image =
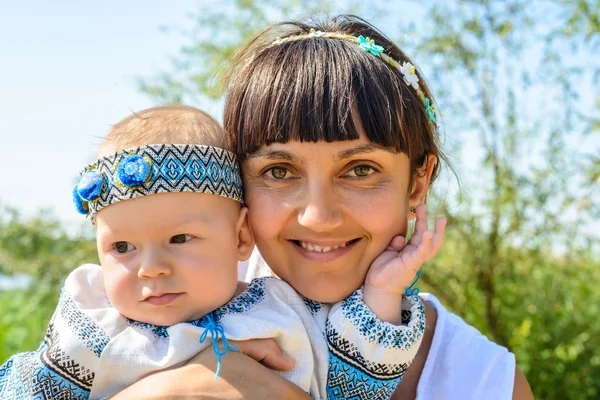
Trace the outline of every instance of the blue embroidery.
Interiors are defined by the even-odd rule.
[[[41,363],[36,353],[22,353],[11,357],[0,369],[0,397],[4,400],[20,400],[28,398],[35,399],[63,399],[84,400],[89,398],[89,391],[78,386],[48,368]]]
[[[119,201],[146,195],[167,192],[199,192],[215,194],[243,202],[242,182],[237,157],[226,150],[210,146],[155,144],[121,151],[97,160],[82,171],[82,180],[90,172],[102,178],[99,196],[89,202],[87,210],[92,216],[104,207]],[[74,197],[78,211],[83,213],[86,209],[78,203],[78,199]],[[94,185],[94,195],[97,189]]]
[[[50,325],[44,342],[36,352],[17,354],[10,358],[0,369],[0,398],[10,400],[29,398],[42,399],[88,399],[94,376],[93,372],[73,360],[58,347],[58,332]]]
[[[83,343],[99,357],[101,356],[102,352],[109,341],[109,336],[89,317],[79,309],[68,292],[63,289],[60,296],[58,308],[59,311],[71,330],[76,333]]]
[[[381,323],[362,300],[362,290],[359,289],[342,301],[342,309],[346,318],[348,318],[362,335],[371,343],[378,343],[387,348],[407,349],[414,345],[415,341],[421,339],[425,329],[425,311],[422,303],[417,296],[411,296],[411,301],[417,302],[417,311],[416,315],[412,315],[416,322],[411,329],[398,329],[388,324]]]
[[[372,361],[364,358],[357,346],[344,338],[328,320],[326,324],[326,337],[330,355],[334,355],[339,359],[368,375],[377,379],[382,379],[386,380],[398,378],[404,375],[404,374],[412,362],[412,360],[406,363],[385,364]]]
[[[334,354],[330,353],[329,362],[330,362],[327,387],[328,400],[341,399],[353,399],[360,400],[364,399],[379,400],[388,400],[402,378],[398,377],[391,379],[377,379],[371,376],[338,358]]]
[[[313,316],[314,316],[321,310],[322,306],[322,304],[320,303],[307,298],[303,297],[304,302],[307,307]]]
[[[230,314],[243,313],[249,310],[264,299],[265,295],[264,287],[266,279],[276,279],[274,278],[266,277],[264,278],[258,278],[251,281],[248,285],[245,291],[228,303],[213,312],[216,322],[220,322],[224,315]]]
[[[160,326],[154,325],[147,323],[134,320],[127,318],[127,320],[131,326],[143,329],[149,330],[158,338],[168,338],[169,336],[167,329],[168,329],[168,326]]]

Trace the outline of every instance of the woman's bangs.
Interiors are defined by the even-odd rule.
[[[239,93],[240,114],[234,117],[237,121],[238,139],[234,150],[240,154],[253,153],[263,144],[284,143],[290,141],[311,142],[324,141],[328,142],[353,140],[358,138],[361,125],[370,141],[402,151],[405,146],[400,127],[401,97],[401,85],[396,84],[398,79],[387,65],[348,43],[334,40],[305,40],[272,47],[259,54],[248,67],[244,74],[248,82],[244,93]]]

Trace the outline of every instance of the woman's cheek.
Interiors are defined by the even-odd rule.
[[[356,202],[354,206],[354,213],[359,223],[369,234],[373,240],[385,242],[384,249],[393,236],[401,234],[405,235],[407,230],[406,207],[406,202],[405,195],[388,191],[374,191],[371,193],[364,193],[360,202]],[[356,195],[353,199],[357,199]]]

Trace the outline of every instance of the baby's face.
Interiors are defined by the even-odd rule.
[[[119,202],[101,210],[96,216],[98,253],[103,270],[105,287],[109,301],[120,313],[131,319],[156,325],[170,325],[199,318],[229,301],[234,295],[237,285],[237,262],[244,250],[240,241],[240,231],[249,235],[245,213],[235,201],[211,194],[185,192],[156,194]]]

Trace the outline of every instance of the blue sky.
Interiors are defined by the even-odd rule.
[[[43,207],[51,208],[62,221],[77,223],[82,220],[72,207],[70,192],[79,170],[93,159],[100,139],[112,125],[130,112],[152,106],[151,99],[137,91],[135,77],[151,75],[169,66],[169,57],[175,54],[185,39],[180,36],[163,34],[159,29],[161,25],[184,25],[190,23],[185,14],[195,10],[197,2],[171,2],[153,0],[149,1],[105,1],[101,2],[63,1],[50,2],[34,1],[3,2],[0,6],[0,171],[0,204],[16,207],[30,216]],[[218,104],[199,104],[216,117]]]

